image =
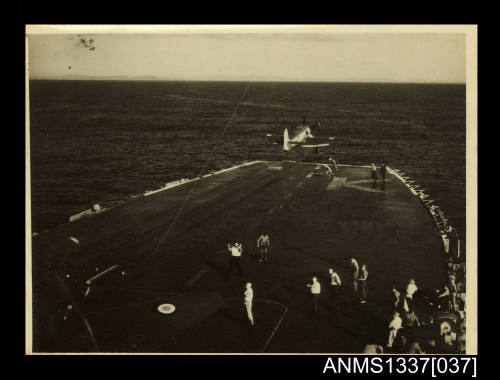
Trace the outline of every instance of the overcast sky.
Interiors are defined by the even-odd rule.
[[[357,82],[402,82],[465,83],[466,70],[465,53],[465,35],[458,33],[378,34],[370,33],[269,34],[133,34],[29,35],[29,67],[31,77],[47,77],[88,76],[105,79],[110,76],[127,76],[131,77],[150,76],[173,80],[241,80]]]

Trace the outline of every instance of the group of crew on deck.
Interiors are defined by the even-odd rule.
[[[367,303],[367,285],[368,271],[366,265],[363,265],[360,270],[357,261],[352,257],[351,262],[353,270],[353,277],[354,291],[359,297],[361,303]],[[329,286],[332,299],[327,303],[331,308],[332,300],[334,303],[340,294],[342,283],[339,275],[331,267],[328,271],[328,275],[330,279]],[[321,293],[321,285],[317,278],[318,277],[313,277],[311,282],[307,284],[311,294],[313,303],[313,315],[317,317],[319,309],[319,301]],[[339,308],[338,304],[335,308]]]
[[[451,299],[454,293],[447,284],[440,289],[434,289],[430,291],[419,290],[415,279],[410,278],[404,288],[392,287],[393,302],[392,307],[388,305],[387,315],[392,317],[387,319],[387,328],[384,339],[380,339],[374,344],[366,344],[363,353],[420,353],[457,352],[457,326],[451,320],[442,317],[443,313],[452,315],[452,304]],[[366,264],[360,265],[356,259],[352,257],[350,263],[352,278],[352,292],[345,289],[351,287],[343,284],[340,275],[332,268],[328,269],[328,285],[324,289],[316,276],[306,284],[312,301],[312,314],[315,318],[320,312],[320,304],[327,305],[329,311],[338,310],[345,305],[345,296],[350,297],[351,306],[353,297],[361,304],[366,304],[368,300],[368,268]],[[256,241],[258,255],[256,259],[260,262],[267,261],[270,248],[270,239],[268,233],[262,233]],[[240,258],[242,250],[242,245],[236,242],[227,246],[232,255],[226,274],[226,279],[234,266],[241,272]],[[250,325],[255,325],[252,309],[254,290],[249,281],[245,286],[243,293],[244,303]],[[387,170],[385,164],[380,167],[380,175],[384,183]],[[372,178],[374,182],[378,179],[376,166],[371,164]],[[334,170],[338,168],[333,155],[330,159]]]
[[[227,280],[233,267],[237,268],[240,275],[242,275],[241,258],[243,250],[242,244],[238,242],[234,242],[234,244],[228,243],[227,246],[228,250],[231,254],[229,264],[227,268],[224,280]],[[252,282],[247,282],[245,288],[243,295],[244,297],[244,303],[247,314],[248,320],[251,326],[255,326],[252,309],[253,303],[253,293]],[[257,240],[257,248],[259,252],[258,261],[261,263],[267,261],[270,247],[270,239],[268,233],[262,233]]]
[[[372,179],[374,183],[376,183],[378,179],[377,169],[376,165],[373,162],[370,166],[371,174],[371,179]],[[382,163],[380,167],[380,174],[383,184],[386,181],[387,167],[385,163]],[[333,170],[338,170],[338,165],[333,155],[329,155],[328,161],[332,164]]]
[[[457,335],[453,327],[456,320],[452,312],[450,288],[446,285],[441,289],[435,289],[429,293],[424,291],[419,293],[418,288],[414,279],[409,279],[404,295],[394,286],[392,290],[394,298],[394,306],[392,318],[388,325],[389,331],[386,351],[398,353],[430,353],[457,352]],[[420,317],[420,311],[424,317]]]
[[[457,335],[452,322],[438,317],[439,312],[451,312],[451,293],[448,285],[430,292],[420,291],[415,281],[412,277],[408,282],[405,289],[392,288],[393,304],[391,312],[393,318],[388,321],[386,339],[375,344],[366,344],[363,353],[434,353],[446,351],[455,352]],[[340,298],[341,294],[346,294],[346,285],[342,283],[341,277],[333,268],[329,268],[328,273],[329,282],[326,289],[323,289],[317,277],[313,277],[307,285],[312,301],[312,314],[315,318],[319,313],[320,303],[328,305],[329,311],[339,310],[342,305]],[[352,293],[361,305],[367,303],[368,269],[366,264],[359,265],[358,261],[354,258],[350,258],[350,265],[352,276]],[[237,267],[240,276],[242,272],[240,261],[242,250],[241,243],[228,244],[228,249],[231,255],[225,278],[227,279],[233,267]],[[252,307],[254,295],[253,283],[247,282],[243,291],[243,301],[250,326],[255,325]],[[257,240],[258,256],[257,261],[262,262],[267,261],[270,245],[269,235],[263,233]],[[435,312],[429,315],[428,307],[424,310],[423,303],[433,307]],[[420,311],[426,315],[421,319]]]
[[[372,179],[375,183],[376,182],[378,178],[377,173],[377,169],[374,163],[372,163],[371,166],[371,173]],[[380,172],[382,179],[383,182],[385,182],[386,178],[387,168],[385,164],[382,164],[380,168]]]

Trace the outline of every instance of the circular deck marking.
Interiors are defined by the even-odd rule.
[[[162,304],[157,307],[158,311],[163,314],[170,314],[174,312],[176,308],[175,307],[174,305],[170,304]]]

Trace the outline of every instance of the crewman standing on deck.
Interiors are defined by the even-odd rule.
[[[314,315],[318,315],[319,298],[321,291],[321,286],[316,277],[312,277],[312,283],[308,283],[307,285],[311,290],[313,301]]]
[[[260,255],[259,262],[266,261],[267,261],[268,257],[267,258],[270,245],[270,242],[269,235],[264,233],[262,234],[261,234],[257,241],[257,247],[260,253]]]
[[[360,297],[361,303],[366,303],[367,299],[367,281],[368,273],[367,268],[365,264],[363,264],[358,278],[358,281],[360,285]]]
[[[333,155],[333,154],[329,157],[329,161],[332,163],[333,169],[334,170],[338,170],[337,162],[336,161]]]
[[[246,308],[248,319],[250,323],[251,326],[254,326],[254,322],[252,310],[253,298],[253,291],[251,282],[246,284],[246,289],[244,293],[244,303]]]
[[[230,273],[233,266],[236,266],[241,277],[242,273],[241,260],[242,250],[242,246],[239,242],[235,242],[232,246],[229,242],[227,246],[228,250],[231,254],[229,264],[226,272],[225,279],[227,279],[228,278]]]
[[[355,258],[351,258],[351,264],[353,280],[353,288],[355,293],[357,292],[358,288],[358,279],[359,269],[359,265],[356,259]]]
[[[394,311],[397,311],[400,307],[401,295],[400,290],[399,292],[393,284],[393,286],[392,290],[394,297]]]
[[[393,318],[389,324],[389,329],[388,344],[385,346],[391,348],[397,335],[398,331],[398,330],[402,328],[402,320],[399,313],[395,312],[393,315]]]
[[[374,163],[372,163],[371,166],[371,174],[373,181],[377,182],[377,178],[376,167]]]
[[[385,164],[382,164],[380,170],[381,175],[383,183],[384,181],[385,183],[387,169]]]
[[[412,299],[413,295],[418,289],[418,287],[417,287],[414,279],[412,278],[411,277],[407,286],[406,292],[407,294],[405,295],[411,299]]]
[[[339,275],[331,268],[329,269],[329,273],[331,280],[331,285],[336,288],[341,286],[341,281]]]
[[[450,300],[451,300],[449,288],[447,284],[445,284],[442,290],[438,290],[436,291],[437,295],[437,305],[439,309],[443,308],[448,311],[451,309],[450,304],[451,306]]]
[[[330,280],[331,298],[329,302],[329,303],[333,304],[335,303],[340,291],[341,281],[339,276],[331,267],[329,270]],[[337,308],[339,308],[338,305]]]

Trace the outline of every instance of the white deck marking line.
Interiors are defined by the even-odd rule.
[[[261,302],[265,303],[274,304],[280,306],[284,309],[284,311],[281,317],[275,326],[273,330],[268,338],[265,343],[261,351],[262,354],[266,349],[271,340],[274,336],[283,320],[288,311],[288,307],[286,305],[276,301],[265,299],[256,299],[253,301],[257,302]],[[228,297],[223,299],[229,300],[240,301],[242,300],[240,298],[230,297]]]
[[[289,203],[289,204],[292,209],[298,207],[303,208],[304,206],[295,201],[291,200]]]
[[[352,185],[356,185],[364,183],[373,183],[373,180],[371,179],[367,179],[365,180],[361,180],[351,181],[347,182]],[[385,182],[390,182],[390,179],[386,179]],[[383,182],[382,180],[381,182]]]
[[[161,237],[153,251],[152,254],[154,257],[156,255],[160,246],[162,245],[180,216],[183,212],[186,205],[192,193],[195,188],[197,183],[194,183],[189,190],[186,195],[180,207],[174,217],[168,228],[165,232]],[[223,129],[216,142],[216,145],[212,149],[210,153],[212,155],[216,153],[219,147],[223,137],[229,125],[238,111],[239,108],[248,90],[250,83],[248,83],[241,97],[229,119],[225,124]],[[206,160],[201,169],[198,178],[205,170],[207,165],[210,160],[210,158]]]
[[[358,185],[358,184],[371,183],[374,181],[370,180],[361,180],[351,181],[347,182],[347,177],[334,177],[332,181],[327,186],[326,190],[338,190],[343,187],[348,188],[354,189],[367,192],[371,192],[384,193],[384,191],[377,189],[375,189]]]
[[[206,268],[203,268],[194,275],[191,278],[187,283],[187,286],[191,287],[191,286],[204,276],[204,275],[210,271],[210,268],[208,267],[204,267]]]
[[[291,199],[290,200],[283,202],[279,207],[279,209],[281,209],[285,206],[289,206],[292,209],[299,207],[301,207],[299,208],[305,207],[297,202],[296,202]]]
[[[290,199],[293,195],[293,193],[288,193],[283,197],[284,201],[279,207],[279,209],[283,208],[286,204],[289,204],[293,209],[293,206],[304,207]],[[297,183],[296,188],[300,188],[304,185],[305,181],[305,179]],[[274,208],[270,210],[269,209],[268,214],[272,214],[272,213],[277,210]],[[309,173],[306,177],[307,178],[311,178],[313,175],[313,173]],[[297,177],[289,177],[289,179],[294,179]],[[318,168],[322,167],[321,166],[320,164],[317,168]]]
[[[327,164],[316,164],[319,165],[315,167],[315,170],[322,168],[326,168],[331,175],[333,175],[334,174],[332,168]],[[316,174],[318,173],[314,173],[312,174]]]
[[[284,199],[284,201],[279,207],[280,209],[284,207],[290,199],[292,197],[292,193],[287,193],[283,199]]]
[[[200,178],[204,178],[212,176],[233,170],[242,167],[250,166],[258,163],[263,162],[258,160],[256,161],[246,162],[241,164],[224,169],[218,171],[210,174],[205,175],[202,177],[197,177],[190,179],[182,179],[174,181],[168,183],[163,187],[157,190],[151,191],[146,191],[143,196],[149,196],[153,194],[173,188],[184,184],[199,180]]]
[[[265,299],[255,299],[255,302],[261,302],[278,305],[282,307],[284,311],[281,317],[275,326],[273,330],[268,338],[265,343],[261,351],[262,354],[265,351],[271,340],[274,336],[281,324],[284,318],[288,311],[288,307],[286,305],[276,301]],[[165,292],[161,291],[148,292],[151,294],[164,295],[169,295],[182,296],[190,293]],[[139,294],[144,292],[127,288],[110,288],[108,289],[120,290],[124,290]],[[241,298],[229,297],[225,297],[222,299],[229,300],[241,301]],[[90,328],[90,323],[86,326]],[[94,345],[97,346],[97,344]]]
[[[324,163],[304,162],[299,162],[291,160],[287,160],[283,162],[288,162],[301,165],[327,165]],[[337,164],[337,166],[345,167],[362,168],[371,168],[371,165],[357,165],[341,164]]]
[[[369,165],[355,165],[341,164],[337,164],[337,166],[345,167],[349,167],[366,168],[371,168],[371,166]]]
[[[343,187],[348,188],[354,189],[362,191],[369,192],[383,193],[385,192],[377,189],[374,189],[357,185],[352,185],[348,182],[347,182],[345,183],[344,183]]]
[[[327,190],[338,190],[343,186],[345,185],[347,178],[348,177],[334,177],[333,179],[328,185],[326,189]]]
[[[260,223],[260,221],[256,219],[250,224],[250,230],[252,230],[257,227]]]
[[[281,317],[277,323],[275,327],[266,341],[261,351],[261,353],[263,353],[274,336],[283,320],[288,310],[287,306],[279,302],[270,300],[255,300],[258,301],[275,304],[283,307],[284,311]]]
[[[74,243],[79,244],[79,240],[78,239],[74,237],[70,237],[70,241],[71,239]]]
[[[121,266],[117,264],[108,268],[102,272],[94,276],[86,281],[86,284],[89,285],[94,281],[99,278],[103,276],[103,275],[116,269],[120,267]]]
[[[87,319],[80,311],[79,309],[75,307],[75,311],[80,317],[83,321],[86,327],[88,333],[94,346],[95,352],[99,352],[99,347],[95,338],[92,327],[91,326]]]

